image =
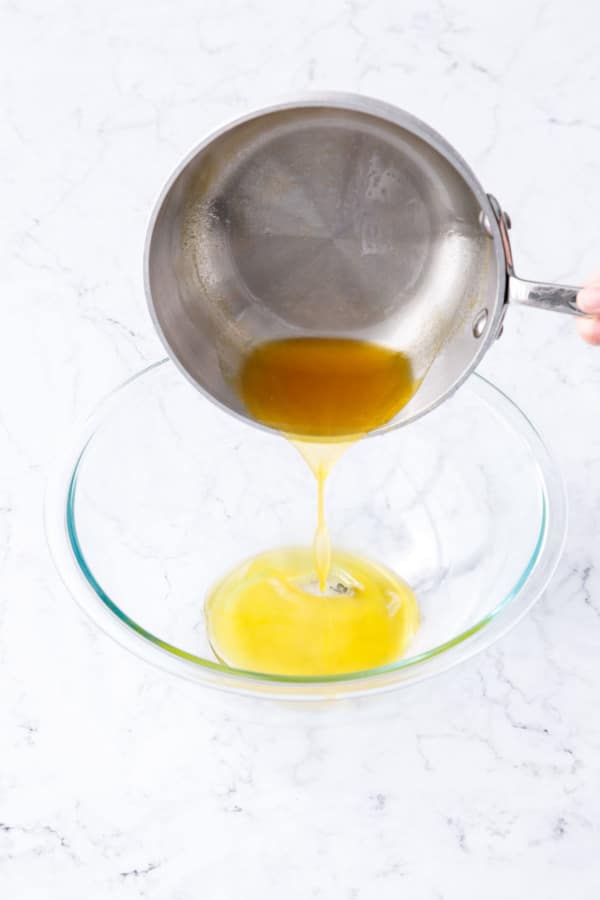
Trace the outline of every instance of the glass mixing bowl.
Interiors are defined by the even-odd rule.
[[[450,668],[498,640],[533,604],[545,588],[559,559],[565,534],[566,510],[561,478],[539,435],[524,414],[500,390],[476,375],[451,399],[417,423],[353,445],[334,468],[328,486],[328,519],[334,545],[375,559],[396,571],[413,587],[420,605],[422,623],[406,657],[389,666],[344,676],[305,678],[280,677],[237,670],[217,661],[208,643],[203,614],[205,594],[218,579],[240,561],[271,547],[310,544],[316,522],[316,485],[299,453],[287,441],[242,423],[206,400],[165,360],[146,369],[108,397],[72,441],[48,488],[46,511],[48,539],[60,573],[81,606],[111,636],[142,657],[170,671],[208,685],[263,696],[305,699],[341,697],[405,686]]]

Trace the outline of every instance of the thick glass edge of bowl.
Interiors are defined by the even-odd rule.
[[[48,544],[59,574],[76,601],[100,628],[124,647],[147,661],[182,677],[227,691],[271,698],[318,700],[355,696],[383,691],[422,681],[467,660],[502,636],[530,609],[546,587],[558,563],[566,535],[566,495],[561,476],[543,440],[525,413],[497,387],[475,373],[461,390],[471,390],[496,413],[500,401],[502,418],[527,446],[536,465],[542,502],[542,515],[537,540],[527,564],[512,588],[490,613],[454,638],[423,653],[380,668],[341,676],[307,677],[276,676],[234,669],[179,649],[153,635],[122,612],[96,581],[78,545],[73,519],[69,520],[69,507],[74,500],[78,467],[108,407],[132,383],[168,365],[170,360],[162,359],[127,380],[106,396],[81,426],[75,428],[47,486],[45,502],[45,525]]]

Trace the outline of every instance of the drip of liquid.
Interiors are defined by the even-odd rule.
[[[353,441],[341,441],[334,443],[328,443],[291,439],[291,441],[309,466],[317,482],[317,525],[314,536],[313,545],[315,567],[321,592],[325,591],[331,560],[331,544],[325,514],[325,489],[326,481],[334,465]]]
[[[244,361],[236,386],[251,416],[286,435],[306,461],[317,481],[317,523],[312,550],[297,548],[269,551],[235,569],[208,595],[206,611],[210,641],[218,657],[235,666],[265,673],[309,675],[350,672],[387,664],[402,655],[418,624],[418,610],[412,590],[392,572],[362,557],[332,550],[325,515],[325,484],[334,465],[351,444],[370,431],[390,421],[410,400],[421,383],[414,378],[410,361],[403,353],[371,343],[347,339],[301,338],[269,342],[256,347]]]

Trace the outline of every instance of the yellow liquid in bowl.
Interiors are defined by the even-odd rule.
[[[205,604],[209,638],[217,656],[231,666],[264,673],[293,676],[333,675],[366,670],[392,663],[403,655],[418,626],[418,607],[412,590],[392,572],[369,560],[335,550],[332,555],[327,592],[320,594],[311,550],[307,548],[285,548],[265,552],[234,569],[211,592]]]

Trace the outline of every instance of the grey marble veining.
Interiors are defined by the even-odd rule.
[[[399,104],[429,122],[454,143],[513,217],[513,250],[519,275],[574,284],[600,266],[599,14],[595,6],[556,0],[526,3],[323,1],[316,5],[240,0],[86,4],[21,1],[2,5],[2,163],[0,384],[0,894],[25,900],[131,898],[297,898],[449,900],[522,896],[586,900],[599,894],[600,730],[596,713],[600,665],[600,419],[600,351],[582,345],[568,320],[527,310],[510,310],[504,334],[481,368],[514,398],[545,434],[566,475],[572,516],[565,556],[546,596],[509,637],[465,667],[402,695],[308,710],[237,700],[173,680],[130,657],[87,622],[61,585],[46,551],[41,512],[44,481],[67,428],[115,385],[161,355],[143,300],[141,258],[146,223],[159,186],[184,153],[219,121],[285,91],[313,88],[356,89]]]

